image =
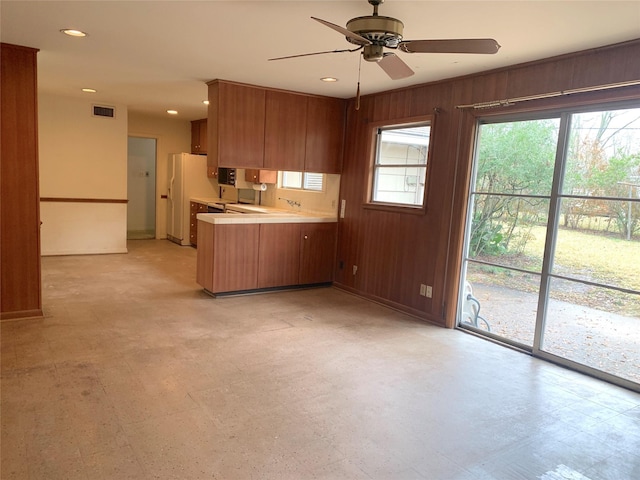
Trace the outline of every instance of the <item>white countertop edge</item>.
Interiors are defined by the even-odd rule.
[[[330,216],[318,216],[299,214],[215,214],[201,213],[196,216],[198,220],[217,225],[223,224],[227,225],[232,224],[251,224],[274,223],[337,223],[337,218]]]

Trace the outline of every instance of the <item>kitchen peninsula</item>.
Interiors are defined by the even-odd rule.
[[[337,233],[337,220],[335,215],[328,215],[289,211],[259,206],[235,206],[235,214],[198,214],[197,281],[211,295],[254,292],[264,290],[291,287],[330,284],[333,278]]]

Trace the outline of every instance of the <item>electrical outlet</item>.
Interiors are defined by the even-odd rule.
[[[358,267],[355,265],[354,264],[352,268],[353,274],[353,275],[357,275],[356,274]]]
[[[432,298],[432,286],[426,286],[426,290],[425,295],[427,298]]]
[[[419,292],[421,296],[425,296],[426,294],[426,285],[421,283]]]

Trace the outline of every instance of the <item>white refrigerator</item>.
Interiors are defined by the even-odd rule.
[[[207,176],[207,157],[203,155],[195,155],[184,153],[170,155],[168,164],[167,219],[167,238],[172,241],[181,245],[190,245],[190,198],[195,197],[218,199],[219,194],[217,181]]]

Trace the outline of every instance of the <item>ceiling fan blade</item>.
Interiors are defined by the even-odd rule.
[[[314,17],[310,17],[314,20],[350,38],[355,41],[355,43],[362,45],[369,45],[373,43],[371,41],[363,37],[352,32],[347,29],[340,26],[324,20]]]
[[[398,56],[392,53],[385,53],[384,57],[379,61],[377,63],[391,79],[396,80],[406,78],[414,75],[414,71]]]
[[[398,46],[399,49],[408,53],[458,53],[481,54],[493,54],[497,53],[500,47],[496,40],[488,38],[483,39],[453,39],[431,40],[416,40],[402,41]]]
[[[272,61],[279,60],[295,58],[301,57],[318,55],[334,53],[353,52],[362,49],[362,47],[358,47],[353,49],[339,49],[328,51],[315,52],[311,53],[293,55],[273,58],[268,59],[268,61]]]

